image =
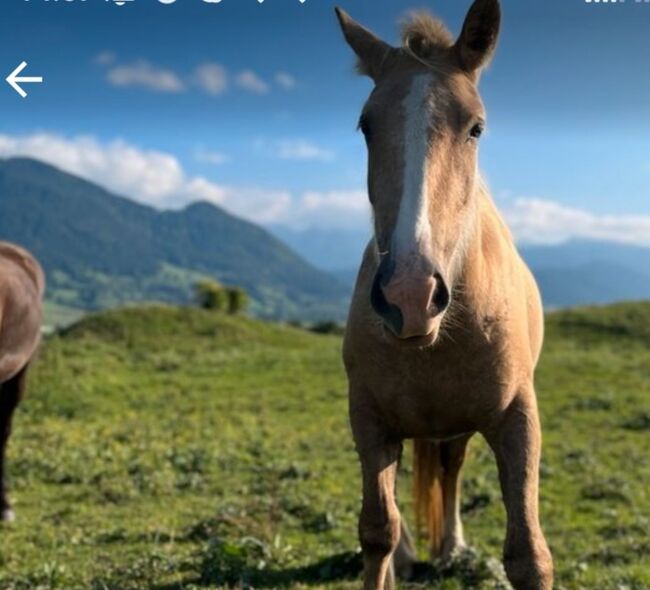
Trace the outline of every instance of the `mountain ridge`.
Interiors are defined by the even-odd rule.
[[[48,297],[55,303],[88,309],[98,309],[133,301],[151,300],[175,303],[191,302],[193,282],[204,276],[245,288],[253,298],[253,311],[259,316],[280,319],[343,319],[346,309],[348,290],[334,278],[311,265],[265,229],[235,216],[215,205],[205,202],[193,203],[180,210],[159,210],[113,193],[92,182],[30,158],[0,159],[0,238],[22,244],[37,256],[46,270],[49,286]]]

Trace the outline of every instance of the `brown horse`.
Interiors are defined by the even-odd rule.
[[[475,0],[456,42],[440,22],[425,14],[416,14],[404,26],[402,47],[391,47],[337,9],[344,36],[359,58],[359,70],[373,79],[375,87],[363,110],[359,126],[366,139],[369,154],[368,189],[374,215],[374,237],[365,251],[352,302],[343,356],[348,374],[351,427],[362,466],[363,494],[359,531],[364,557],[366,590],[381,590],[393,581],[393,571],[407,575],[415,555],[395,502],[395,478],[404,439],[414,439],[416,506],[427,526],[433,556],[447,558],[465,546],[459,510],[459,476],[469,438],[479,431],[495,453],[508,520],[504,556],[506,572],[516,590],[551,590],[553,575],[552,559],[538,521],[538,474],[541,440],[533,378],[543,339],[543,315],[537,287],[477,172],[477,151],[486,116],[477,88],[480,73],[494,53],[501,18],[499,0]]]
[[[5,521],[13,520],[14,516],[7,496],[5,471],[7,442],[10,434],[13,414],[24,392],[27,369],[39,343],[41,330],[41,304],[45,283],[43,273],[39,265],[31,255],[17,246],[4,242],[0,242],[0,512],[1,519]]]

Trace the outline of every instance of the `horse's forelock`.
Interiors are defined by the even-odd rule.
[[[402,46],[408,52],[414,54],[417,58],[426,62],[434,62],[454,44],[453,36],[442,22],[426,11],[411,12],[402,24]]]

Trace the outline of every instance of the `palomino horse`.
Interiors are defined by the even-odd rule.
[[[38,345],[41,331],[41,304],[45,283],[43,273],[38,263],[25,250],[5,242],[0,242],[0,503],[1,519],[5,521],[13,520],[14,515],[7,497],[5,476],[6,448],[11,429],[12,416],[24,392],[27,369]]]
[[[479,74],[494,53],[500,24],[499,0],[476,0],[468,13],[459,38],[455,42],[442,23],[425,14],[416,14],[404,26],[402,47],[391,47],[337,9],[344,36],[359,58],[359,69],[376,84],[358,124],[366,139],[369,155],[369,196],[374,214],[374,237],[365,251],[352,302],[344,348],[344,358],[348,376],[351,427],[362,466],[363,496],[359,530],[364,557],[366,590],[381,590],[393,581],[393,569],[406,574],[415,556],[395,500],[395,478],[403,440],[414,439],[416,504],[427,523],[433,556],[447,558],[465,546],[459,512],[459,475],[469,437],[480,431],[496,454],[508,523],[504,555],[506,573],[516,590],[551,590],[553,562],[538,521],[538,475],[540,455],[540,429],[533,378],[543,339],[543,313],[536,283],[516,250],[510,235],[477,172],[478,145],[486,117],[477,88]]]

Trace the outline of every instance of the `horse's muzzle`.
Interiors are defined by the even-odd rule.
[[[387,326],[394,335],[403,340],[420,340],[434,334],[437,330],[439,317],[448,307],[450,300],[449,289],[440,273],[407,275],[401,276],[393,272],[390,261],[386,260],[380,265],[372,287],[371,302],[374,309],[382,318]]]

